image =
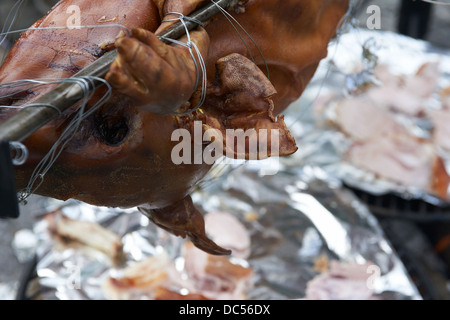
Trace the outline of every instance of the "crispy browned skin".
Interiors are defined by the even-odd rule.
[[[188,195],[197,182],[208,172],[210,165],[175,165],[171,159],[171,151],[176,143],[170,140],[173,129],[182,128],[192,130],[194,120],[202,121],[203,129],[214,128],[223,134],[227,128],[280,129],[280,155],[292,154],[297,148],[281,117],[277,117],[292,101],[298,98],[314,73],[320,60],[326,56],[328,43],[348,6],[348,0],[249,0],[230,11],[254,39],[266,59],[270,72],[270,81],[266,78],[263,59],[254,45],[247,40],[248,46],[255,61],[254,65],[245,46],[227,20],[219,14],[204,29],[190,33],[205,58],[209,79],[206,103],[201,110],[185,116],[169,114],[181,106],[182,111],[197,104],[199,92],[194,92],[195,67],[186,49],[178,46],[165,46],[151,33],[166,27],[167,23],[160,24],[167,13],[175,11],[187,14],[205,1],[155,0],[63,0],[32,27],[65,26],[69,15],[66,9],[71,5],[78,5],[81,10],[82,25],[121,24],[132,30],[132,38],[116,39],[124,35],[118,27],[96,29],[27,31],[23,34],[0,69],[0,84],[20,79],[69,77],[96,59],[115,43],[119,50],[119,56],[106,77],[115,90],[112,99],[92,116],[84,121],[81,127],[47,175],[37,193],[60,199],[74,198],[96,205],[116,207],[144,206],[147,213],[160,225],[177,234],[197,237],[197,243],[208,243],[203,227],[200,213],[195,210]],[[64,128],[74,116],[77,105],[62,116],[48,124],[25,141],[31,155],[26,165],[16,168],[17,185],[20,189],[26,185],[35,166],[54,143]],[[47,86],[1,101],[5,104],[23,105],[32,101],[52,87]],[[185,225],[190,230],[182,230],[178,218],[199,217]],[[228,253],[206,244],[204,249],[214,253]],[[90,103],[91,106],[103,93],[100,89]],[[8,115],[0,112],[0,119]],[[1,95],[11,92],[1,91]]]

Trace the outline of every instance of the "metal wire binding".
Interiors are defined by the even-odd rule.
[[[15,142],[9,142],[10,148],[12,152],[12,161],[13,165],[19,166],[24,164],[28,158],[29,154],[28,150],[25,145],[20,142],[19,142],[13,141]]]
[[[90,116],[92,114],[105,103],[108,101],[112,93],[112,88],[104,79],[90,76],[88,77],[75,77],[64,79],[59,79],[59,83],[68,82],[73,82],[80,86],[84,94],[81,105],[77,111],[77,115],[67,126],[58,139],[53,145],[49,152],[43,157],[34,170],[27,185],[27,187],[19,192],[19,201],[22,202],[26,200],[29,196],[35,192],[43,182],[46,174],[51,168],[66,146],[75,135],[83,120]],[[91,88],[94,86],[93,81],[102,81],[107,88],[107,92],[88,110],[86,110],[88,102],[93,96],[94,92]]]
[[[188,27],[187,26],[185,20],[188,20],[198,24],[198,25],[203,26],[203,23],[199,20],[187,17],[181,13],[175,12],[170,12],[166,14],[178,15],[178,18],[170,19],[163,20],[162,22],[167,22],[180,21],[183,25],[185,29],[187,38],[187,42],[186,43],[166,37],[162,36],[158,36],[159,39],[179,45],[188,48],[188,49],[193,60],[196,71],[196,80],[194,86],[194,90],[196,90],[199,84],[200,80],[200,70],[202,75],[202,85],[201,87],[202,91],[200,100],[196,107],[185,112],[173,112],[173,114],[182,115],[189,114],[201,108],[206,98],[207,83],[207,79],[206,66],[203,58],[200,51],[195,43],[191,39]],[[194,49],[200,64],[200,69],[194,54],[193,49]]]

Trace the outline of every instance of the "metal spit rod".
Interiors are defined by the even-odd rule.
[[[83,98],[85,93],[82,88],[78,84],[70,82],[66,82],[61,84],[54,89],[37,100],[33,104],[44,106],[35,106],[28,108],[24,108],[0,124],[0,141],[22,141]],[[189,15],[189,19],[184,20],[185,25],[179,22],[164,30],[159,36],[172,39],[178,39],[186,33],[185,24],[188,30],[192,30],[198,26],[193,20],[205,22],[221,11],[217,6],[226,9],[237,2],[236,0],[212,0],[213,3],[211,3]],[[103,78],[109,70],[110,66],[117,56],[117,49],[108,52],[72,77],[94,77]],[[99,88],[103,83],[100,81],[93,81],[93,86],[92,90]],[[50,104],[52,108],[48,107]]]

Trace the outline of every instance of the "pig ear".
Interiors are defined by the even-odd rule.
[[[221,247],[208,238],[205,232],[205,223],[202,215],[194,205],[190,196],[186,196],[185,198],[167,207],[160,209],[147,209],[143,206],[138,209],[151,220],[155,224],[159,227],[175,235],[184,238],[188,236],[195,246],[208,253],[215,255],[228,255],[232,252]]]
[[[204,119],[204,130],[213,129],[221,133],[224,155],[228,157],[251,160],[266,158],[272,156],[284,156],[292,154],[298,149],[294,140],[286,126],[283,116],[274,117],[273,113],[274,105],[271,97],[276,94],[276,90],[261,70],[250,60],[239,54],[232,54],[218,60],[216,64],[216,78],[213,85],[208,89],[207,99],[203,108],[205,115]]]

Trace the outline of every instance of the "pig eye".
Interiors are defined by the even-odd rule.
[[[107,144],[113,146],[117,146],[123,143],[129,131],[129,128],[126,117],[119,115],[97,115],[94,122],[98,133],[103,141]]]

